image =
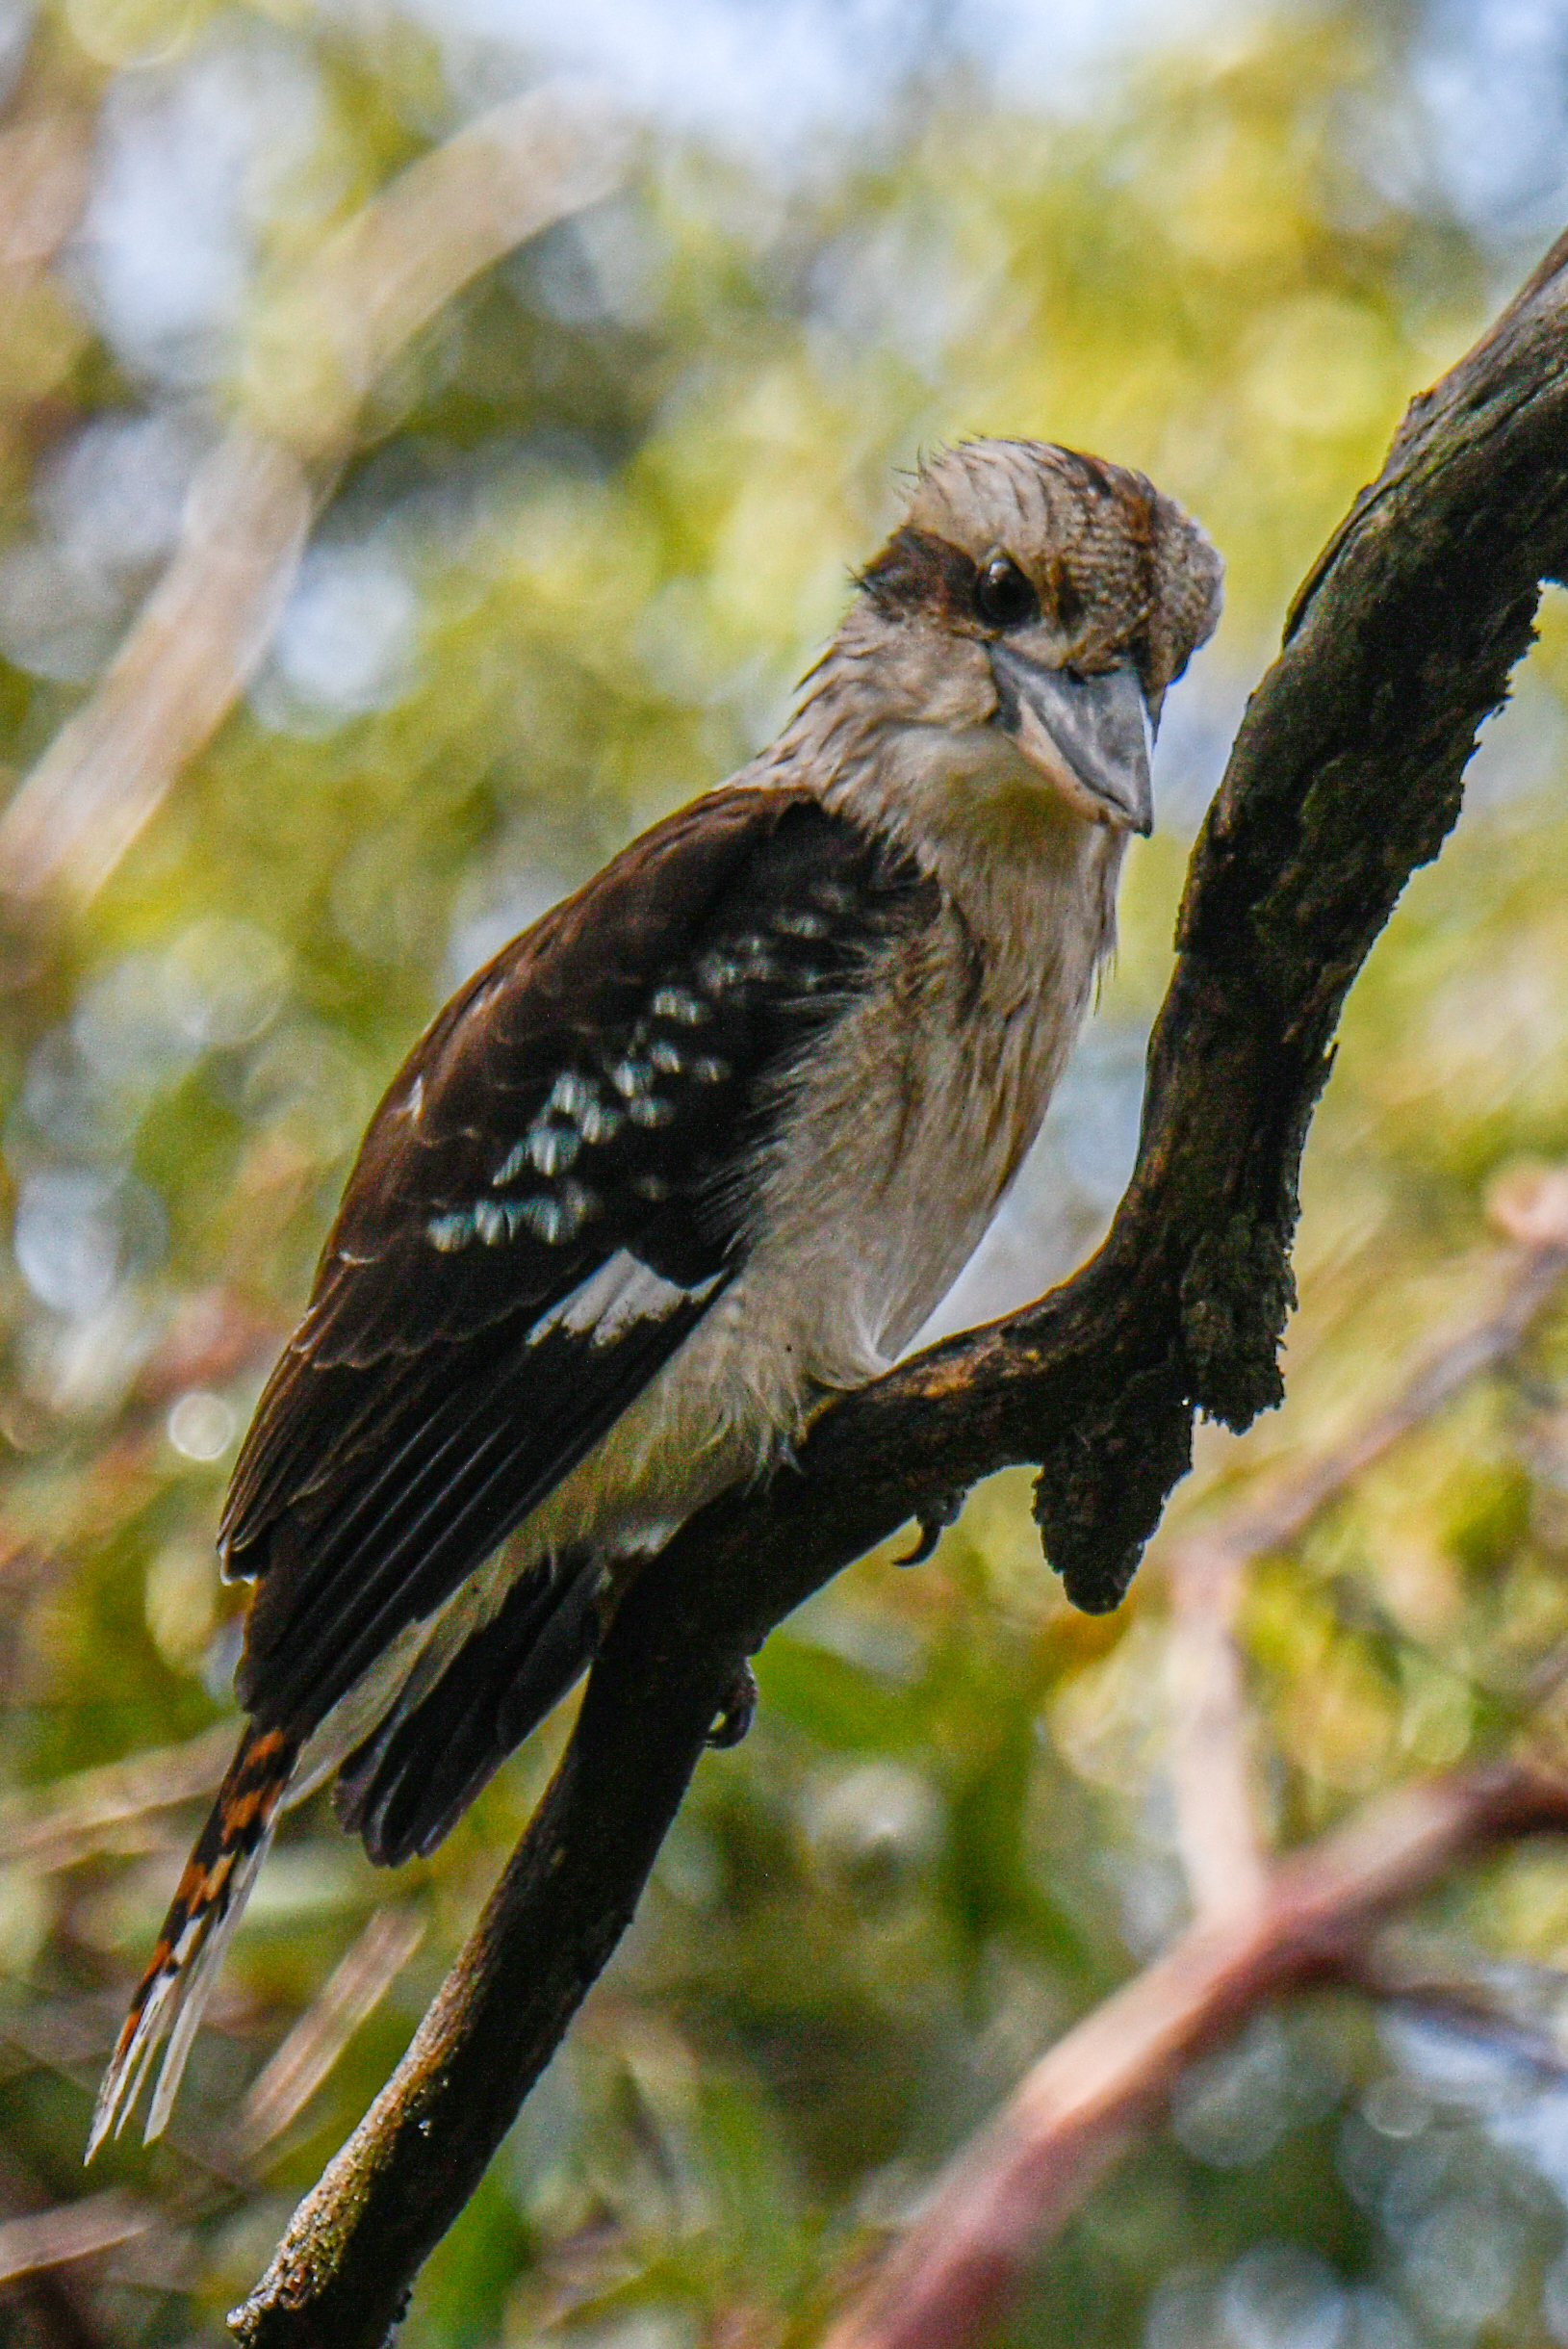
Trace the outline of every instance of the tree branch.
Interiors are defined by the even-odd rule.
[[[1187,2062],[1221,2042],[1262,1999],[1354,1963],[1366,1937],[1382,1918],[1472,1850],[1519,1834],[1568,1827],[1568,1778],[1524,1758],[1417,1783],[1368,1806],[1350,1822],[1273,1866],[1256,1902],[1198,1919],[1154,1962],[1059,2040],[945,2173],[862,2299],[831,2330],[823,2349],[946,2349],[980,2338],[1015,2292],[1023,2275],[1150,2113],[1159,2109]]]
[[[1247,1562],[1298,1538],[1328,1501],[1473,1378],[1515,1351],[1568,1275],[1568,1172],[1511,1174],[1494,1188],[1487,1212],[1511,1244],[1488,1252],[1485,1306],[1404,1377],[1394,1399],[1344,1442],[1286,1463],[1215,1524],[1175,1543],[1165,1562],[1172,1595],[1171,1772],[1177,1798],[1177,1835],[1197,1919],[1170,1951],[1053,2047],[1008,2104],[952,2160],[906,2236],[893,2246],[824,2349],[942,2349],[978,2338],[1135,2130],[1161,2107],[1182,2065],[1221,2042],[1257,2001],[1324,1967],[1374,1997],[1425,2001],[1519,2033],[1519,2019],[1483,2005],[1481,1986],[1432,1978],[1375,1937],[1380,1916],[1447,1869],[1459,1850],[1434,1821],[1479,1843],[1543,1825],[1568,1826],[1568,1782],[1549,1764],[1483,1765],[1429,1786],[1404,1790],[1283,1863],[1270,1861],[1253,1831],[1240,1666],[1230,1629]],[[1527,1807],[1523,1819],[1511,1807],[1510,1786]]]
[[[1254,1822],[1242,1665],[1233,1636],[1245,1567],[1260,1554],[1297,1540],[1319,1510],[1478,1373],[1513,1354],[1568,1276],[1568,1168],[1514,1171],[1493,1186],[1486,1210],[1508,1245],[1488,1250],[1482,1269],[1487,1292],[1483,1308],[1412,1367],[1393,1400],[1346,1438],[1259,1480],[1221,1519],[1161,1547],[1172,1609],[1167,1665],[1176,1842],[1197,1911],[1245,1905],[1262,1890],[1266,1862]]]
[[[1253,698],[1189,871],[1173,980],[1152,1042],[1139,1163],[1104,1248],[1071,1281],[1021,1314],[941,1345],[825,1411],[802,1450],[799,1474],[713,1504],[631,1588],[595,1665],[570,1747],[523,1842],[394,2078],[297,2212],[267,2275],[231,2325],[250,2349],[373,2349],[397,2317],[421,2261],[457,2212],[626,1923],[740,1662],[813,1588],[938,1497],[1013,1462],[1041,1464],[1036,1515],[1073,1602],[1098,1612],[1118,1603],[1170,1488],[1189,1466],[1192,1413],[1199,1407],[1239,1429],[1281,1392],[1274,1353],[1289,1306],[1298,1166],[1342,998],[1413,867],[1435,854],[1458,813],[1462,768],[1529,636],[1540,579],[1560,576],[1568,551],[1568,240],[1563,240],[1482,343],[1407,414],[1377,483],[1362,496],[1298,598],[1284,652]]]

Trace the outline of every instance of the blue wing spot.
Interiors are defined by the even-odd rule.
[[[585,1143],[591,1146],[613,1139],[624,1122],[623,1112],[616,1106],[594,1097],[584,1107],[578,1117],[578,1127]]]
[[[471,1208],[451,1211],[429,1220],[425,1228],[429,1240],[441,1252],[454,1252],[476,1238],[491,1247],[525,1231],[552,1246],[573,1238],[585,1223],[603,1211],[599,1198],[582,1184],[566,1180],[555,1194],[537,1194],[521,1201],[481,1200]]]
[[[665,985],[656,990],[652,999],[651,1010],[655,1017],[669,1020],[685,1026],[695,1026],[705,1023],[711,1016],[709,1008],[687,990]]]
[[[628,1113],[633,1123],[639,1127],[650,1128],[665,1125],[674,1120],[676,1114],[673,1104],[652,1094],[640,1094],[629,1102]]]
[[[720,995],[732,989],[775,983],[783,974],[768,949],[767,941],[756,934],[745,934],[723,948],[712,949],[701,958],[696,974],[707,993]]]
[[[595,1100],[595,1088],[577,1071],[567,1071],[555,1079],[545,1106],[546,1112],[554,1111],[578,1122]]]
[[[426,1226],[427,1236],[440,1252],[452,1252],[465,1247],[475,1236],[475,1225],[472,1215],[466,1211],[457,1211],[430,1219]]]
[[[553,1246],[574,1237],[584,1223],[601,1210],[597,1197],[580,1184],[566,1182],[558,1195],[540,1195],[514,1204],[507,1211],[509,1221],[514,1218],[546,1243]]]
[[[580,1131],[570,1126],[549,1125],[539,1123],[530,1128],[527,1140],[527,1156],[536,1172],[548,1178],[571,1169],[578,1153],[582,1138]]]

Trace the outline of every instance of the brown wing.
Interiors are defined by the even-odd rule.
[[[728,787],[658,825],[499,956],[441,1014],[399,1071],[373,1119],[322,1256],[308,1311],[269,1383],[237,1465],[220,1536],[229,1572],[261,1577],[238,1681],[242,1700],[261,1720],[304,1738],[406,1623],[428,1615],[581,1458],[682,1341],[745,1258],[748,1182],[784,1068],[853,998],[889,938],[932,915],[933,884],[805,793]]]

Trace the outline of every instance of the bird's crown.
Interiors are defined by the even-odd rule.
[[[1059,634],[1070,657],[1095,658],[1132,650],[1150,698],[1159,698],[1216,626],[1221,607],[1221,559],[1201,529],[1141,473],[1054,445],[1024,440],[978,439],[945,450],[922,465],[904,522],[860,577],[860,586],[886,618],[936,618],[957,633],[989,636],[1020,623],[1043,621]]]

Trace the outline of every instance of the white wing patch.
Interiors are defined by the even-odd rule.
[[[576,1335],[588,1334],[596,1347],[615,1342],[629,1329],[641,1321],[661,1321],[682,1304],[705,1303],[724,1276],[720,1272],[689,1289],[662,1278],[629,1250],[617,1250],[591,1277],[537,1322],[528,1332],[529,1343],[536,1343],[556,1327]]]

